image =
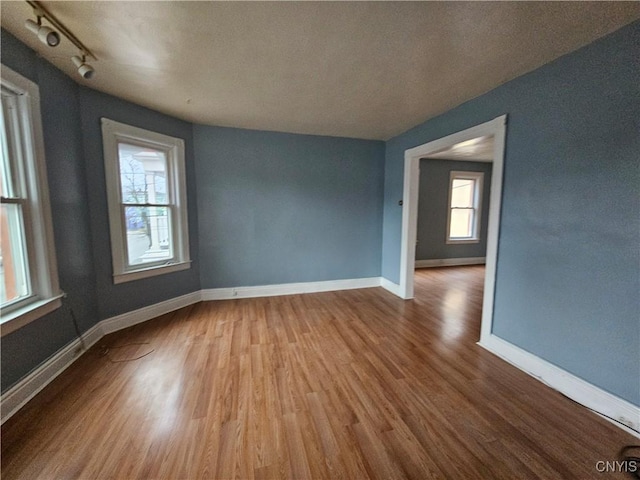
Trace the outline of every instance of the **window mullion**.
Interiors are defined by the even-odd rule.
[[[142,203],[126,202],[122,202],[122,205],[125,206],[147,207],[166,207],[170,206],[170,203]]]
[[[22,205],[26,203],[26,199],[18,197],[1,197],[1,203],[6,204],[15,204]]]
[[[124,203],[120,203],[120,222],[123,227],[121,232],[122,238],[122,268],[127,269],[130,267],[128,259],[129,259],[129,255],[127,237],[127,230],[126,209],[128,205]]]

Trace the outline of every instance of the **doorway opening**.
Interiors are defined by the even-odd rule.
[[[486,247],[486,259],[480,342],[489,337],[492,329],[493,307],[497,258],[497,253],[500,219],[506,121],[506,114],[490,121],[405,151],[403,202],[402,228],[399,293],[402,298],[409,299],[414,297],[414,277],[416,252],[420,159],[462,146],[469,145],[478,137],[492,138],[492,154],[490,158],[492,165],[492,177],[489,198],[489,206]]]

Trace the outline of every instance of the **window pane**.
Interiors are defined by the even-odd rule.
[[[24,231],[20,204],[2,204],[0,212],[0,297],[2,305],[29,295],[28,280],[28,269],[24,238]]]
[[[9,197],[13,196],[11,181],[11,173],[9,157],[9,140],[7,130],[7,126],[5,122],[5,111],[8,107],[6,98],[3,94],[2,99],[2,109],[0,109],[0,177],[0,196]]]
[[[156,204],[168,204],[167,191],[167,164],[165,152],[138,146],[120,143],[118,147],[121,187],[121,198],[123,203],[143,204],[147,203]]]
[[[167,261],[173,258],[173,249],[171,244],[170,209],[166,207],[142,207],[124,206],[125,214],[128,261],[128,265],[137,265],[162,261]]]
[[[470,238],[473,234],[473,217],[474,209],[451,209],[451,219],[449,236],[452,238]]]
[[[452,183],[451,202],[451,207],[468,208],[473,207],[474,201],[474,192],[475,180],[461,179],[454,179]]]

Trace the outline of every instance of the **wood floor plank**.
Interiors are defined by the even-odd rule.
[[[356,445],[363,453],[366,463],[369,476],[376,479],[403,479],[407,478],[406,474],[388,453],[384,446],[382,437],[376,434],[375,428],[369,426],[362,422],[351,426],[353,431]]]
[[[596,470],[596,461],[614,461],[620,448],[638,440],[477,346],[480,330],[484,267],[474,266],[417,270],[414,301],[403,301],[380,288],[250,299],[203,302],[106,336],[2,426],[2,479],[92,479],[222,479],[413,478],[568,479],[603,478]],[[622,472],[610,472],[605,478],[626,478]]]

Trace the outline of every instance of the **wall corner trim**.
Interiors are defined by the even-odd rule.
[[[402,297],[400,293],[400,285],[397,284],[383,277],[381,277],[381,284],[382,288],[383,288],[397,296]]]
[[[618,397],[556,366],[549,362],[506,341],[492,334],[481,340],[478,345],[511,364],[543,383],[591,410],[602,415],[605,419],[634,436],[640,439],[640,407]],[[611,421],[611,417],[624,425]],[[630,427],[625,429],[624,424]]]

